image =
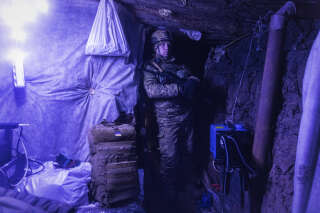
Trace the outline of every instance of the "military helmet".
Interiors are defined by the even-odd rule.
[[[172,37],[170,33],[168,31],[164,30],[156,30],[156,31],[152,33],[151,38],[151,43],[154,45],[162,41],[167,41],[172,42]]]

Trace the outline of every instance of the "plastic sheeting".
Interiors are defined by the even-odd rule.
[[[20,184],[20,190],[25,191],[31,194],[36,196],[58,201],[64,203],[71,205],[88,204],[88,190],[87,185],[91,178],[91,167],[90,163],[86,162],[82,162],[79,166],[72,168],[67,169],[55,168],[54,164],[55,163],[51,161],[44,164],[45,170],[40,173],[26,178],[25,182],[22,184]]]
[[[128,56],[129,52],[126,39],[123,32],[121,23],[116,11],[113,0],[101,0],[99,4],[98,10],[87,42],[86,47],[85,53],[89,55],[97,55],[120,56]]]
[[[292,207],[292,213],[314,213],[319,212],[320,205],[319,201],[320,191],[320,145],[319,141],[320,137],[320,83],[320,63],[319,59],[320,53],[320,32],[319,32],[310,52],[307,63],[303,83],[303,92],[302,96],[303,102],[303,111],[301,119],[299,133],[295,166],[294,185],[294,193]]]
[[[25,89],[15,89],[13,84],[12,67],[5,59],[5,54],[14,44],[8,36],[8,30],[5,26],[0,24],[0,46],[2,55],[0,59],[0,122],[7,122],[30,123],[29,127],[24,127],[22,138],[25,142],[30,157],[45,161],[54,159],[58,153],[62,153],[69,158],[84,160],[88,158],[89,150],[87,139],[87,134],[90,128],[97,124],[103,119],[110,121],[116,119],[120,111],[131,113],[136,102],[136,94],[135,71],[136,65],[141,57],[142,33],[142,26],[135,23],[129,13],[127,15],[124,8],[119,8],[119,16],[123,24],[124,30],[131,53],[130,57],[113,57],[85,56],[85,47],[98,6],[98,2],[89,0],[71,0],[65,1],[51,0],[49,14],[28,28],[28,39],[23,47],[27,52],[27,57],[24,62],[26,85]],[[18,131],[14,131],[13,141],[17,140]]]

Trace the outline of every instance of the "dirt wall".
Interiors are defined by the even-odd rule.
[[[262,213],[290,212],[293,192],[293,185],[294,165],[298,132],[301,113],[301,100],[302,80],[306,62],[311,46],[319,28],[319,23],[306,20],[293,20],[288,23],[285,40],[282,70],[281,90],[279,94],[278,106],[276,108],[276,118],[274,122],[274,134],[272,151],[270,150],[269,156],[270,170],[266,190],[263,201],[262,208]],[[226,50],[226,52],[218,61],[213,48],[210,52],[205,67],[205,82],[209,99],[207,107],[214,110],[210,118],[212,123],[222,123],[226,120],[231,120],[235,123],[241,123],[254,133],[257,109],[259,98],[266,50],[267,32],[257,37],[247,37],[236,43]]]

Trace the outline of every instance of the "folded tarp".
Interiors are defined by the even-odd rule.
[[[89,55],[117,56],[129,56],[129,50],[125,36],[122,27],[122,25],[118,16],[113,0],[100,0],[98,9],[86,46],[85,53]]]

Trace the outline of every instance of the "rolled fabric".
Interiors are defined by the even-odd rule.
[[[320,34],[319,32],[309,55],[303,81],[303,92],[302,96],[303,102],[303,111],[300,123],[295,166],[294,183],[294,192],[292,208],[293,213],[317,212],[320,210],[311,206],[309,200],[311,199],[310,195],[312,186],[318,181],[320,177],[316,177],[314,176],[319,154],[320,124],[320,70]]]

